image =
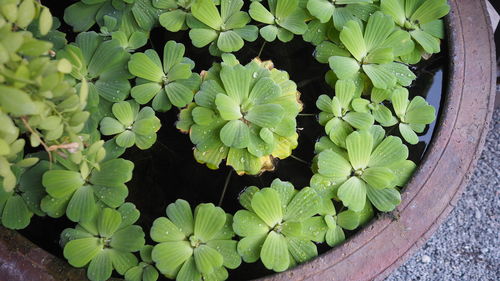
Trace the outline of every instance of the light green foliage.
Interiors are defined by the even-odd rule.
[[[71,5],[65,10],[64,17],[65,22],[72,26],[75,32],[87,31],[97,23],[102,28],[104,27],[106,31],[121,31],[126,32],[128,36],[137,31],[148,33],[158,22],[158,18],[162,11],[154,6],[151,0],[82,0]]]
[[[105,150],[103,146],[104,142],[99,141],[82,151],[79,156],[76,154],[71,155],[70,160],[58,159],[60,166],[55,166],[43,175],[42,183],[46,190],[47,194],[41,202],[41,206],[42,210],[52,217],[58,218],[65,214],[71,220],[75,222],[80,222],[88,220],[93,216],[94,212],[102,206],[114,208],[119,207],[124,201],[128,194],[128,190],[125,184],[132,178],[132,171],[134,166],[132,162],[120,158],[116,159],[105,159]]]
[[[260,3],[255,1],[251,3],[249,13],[253,19],[266,25],[260,28],[260,34],[266,41],[271,42],[277,38],[283,42],[288,42],[292,40],[295,34],[300,35],[305,33],[307,29],[307,24],[305,23],[307,16],[305,9],[299,6],[299,0],[267,0],[267,7]]]
[[[139,112],[139,105],[134,101],[124,101],[113,104],[112,110],[114,117],[104,117],[100,123],[100,130],[103,135],[116,135],[115,141],[117,145],[125,148],[129,148],[135,144],[139,148],[144,150],[149,148],[153,145],[157,138],[156,133],[160,128],[161,126],[160,120],[156,117],[153,109],[149,107],[143,107]]]
[[[354,111],[373,115],[374,120],[384,127],[389,127],[394,125],[397,123],[397,119],[395,118],[390,110],[383,102],[389,100],[393,93],[394,92],[399,91],[399,89],[405,89],[403,88],[399,87],[393,90],[388,90],[373,88],[370,95],[370,100],[362,98],[357,98],[353,100],[351,105]]]
[[[420,1],[410,0],[381,0],[380,7],[381,11],[388,15],[390,15],[401,30],[409,34],[415,43],[415,47],[410,54],[402,54],[401,58],[404,62],[414,64],[420,61],[421,57],[440,52],[440,39],[444,39],[444,26],[442,18],[449,13],[450,7],[446,0],[424,0]]]
[[[270,187],[259,190],[255,187],[249,188],[240,196],[240,202],[246,210],[239,210],[234,217],[233,228],[236,234],[242,238],[238,243],[238,252],[245,262],[255,262],[260,258],[266,268],[279,272],[283,271],[299,263],[304,262],[318,255],[316,245],[311,241],[313,236],[319,236],[324,230],[317,229],[313,231],[312,226],[307,224],[314,216],[320,212],[320,198],[314,190],[308,187],[296,191],[291,183],[275,179]]]
[[[365,206],[367,199],[380,211],[392,211],[400,202],[401,198],[396,186],[403,186],[415,168],[415,164],[407,159],[408,155],[408,149],[398,137],[386,136],[384,131],[380,126],[375,126],[370,129],[352,132],[346,139],[346,151],[332,143],[323,144],[316,159],[317,174],[321,177],[314,179],[318,181],[326,181],[338,185],[335,191],[338,199],[353,212],[360,212]]]
[[[6,192],[2,183],[4,180],[0,179],[0,223],[5,227],[12,229],[22,229],[27,227],[33,214],[43,216],[44,212],[40,208],[40,201],[45,195],[45,191],[41,183],[41,177],[44,172],[49,169],[49,163],[46,161],[41,161],[36,164],[37,158],[27,158],[19,161],[12,166],[15,176],[18,181],[14,189]],[[4,163],[0,163],[1,167]]]
[[[107,208],[97,210],[89,221],[81,222],[74,228],[65,229],[61,235],[61,244],[64,248],[64,256],[73,267],[87,267],[87,277],[92,281],[101,281],[108,280],[114,270],[120,274],[123,275],[138,263],[136,256],[132,253],[139,251],[145,244],[144,233],[141,227],[134,224],[139,216],[139,212],[132,203],[125,203],[118,210]],[[149,281],[154,279],[144,279]]]
[[[194,46],[201,48],[210,44],[210,53],[214,55],[219,55],[225,52],[229,53],[240,50],[244,45],[244,40],[252,42],[256,40],[258,35],[258,28],[253,25],[246,25],[252,20],[247,12],[241,11],[243,4],[243,0],[221,0],[219,9],[216,5],[213,0],[196,0],[190,8],[194,19],[187,22],[191,29],[189,35]]]
[[[325,126],[325,130],[331,139],[335,144],[344,148],[346,147],[345,141],[348,135],[356,129],[367,129],[374,124],[374,119],[371,114],[364,112],[357,112],[351,111],[351,102],[356,94],[356,86],[354,82],[350,80],[339,80],[335,86],[335,95],[332,99],[326,95],[321,95],[318,99],[316,103],[317,106],[321,111],[319,115],[319,121],[321,125]]]
[[[169,278],[180,281],[203,280],[226,280],[228,274],[226,268],[233,269],[240,265],[241,259],[237,251],[237,241],[232,240],[234,233],[231,228],[232,216],[225,213],[222,209],[211,204],[199,204],[193,212],[188,202],[180,199],[166,207],[167,217],[160,217],[154,221],[150,234],[153,241],[157,242],[152,251],[152,258],[160,272]]]
[[[345,23],[351,20],[357,21],[361,23],[361,20],[366,21],[367,17],[378,9],[377,5],[371,4],[375,1],[369,0],[308,0],[307,3],[307,8],[310,14],[323,24],[331,21],[334,25],[336,29],[341,30]]]
[[[137,265],[127,270],[124,276],[126,281],[155,281],[159,278],[159,274],[153,263],[151,254],[154,246],[149,245],[145,245],[140,251],[140,256],[142,261]]]
[[[52,17],[49,10],[37,2],[29,0],[20,1],[12,0],[1,4],[0,19],[0,171],[0,179],[3,179],[3,189],[8,193],[14,189],[19,180],[12,169],[16,164],[18,153],[22,152],[26,139],[33,148],[42,145],[47,149],[52,145],[62,145],[79,141],[77,134],[82,130],[89,114],[83,110],[85,106],[87,93],[84,89],[76,90],[71,82],[65,75],[72,70],[71,65],[66,59],[52,60],[46,55],[52,53],[53,43],[39,39],[33,36],[48,36],[52,26]],[[33,30],[34,34],[27,30]]]
[[[419,96],[414,97],[410,102],[408,99],[408,91],[403,88],[393,92],[391,99],[394,110],[399,120],[399,130],[403,138],[410,144],[418,144],[418,137],[415,133],[422,133],[427,125],[431,123],[435,120],[435,108],[428,103],[425,99]]]
[[[157,52],[151,49],[147,50],[143,53],[136,53],[132,55],[128,65],[130,72],[134,75],[138,77],[136,85],[131,92],[132,97],[140,104],[144,104],[149,103],[152,99],[152,107],[157,111],[168,111],[172,105],[179,107],[183,107],[192,102],[194,93],[198,90],[201,82],[200,76],[192,71],[195,65],[189,58],[184,57],[185,49],[183,44],[172,41],[168,41],[165,45],[163,51],[163,64]]]
[[[222,64],[216,64],[203,76],[204,80],[199,91],[195,96],[195,105],[187,108],[181,112],[178,128],[184,131],[189,131],[191,140],[196,146],[194,154],[198,162],[206,163],[208,167],[214,169],[218,168],[222,160],[226,159],[227,164],[233,167],[238,174],[257,174],[263,171],[274,169],[272,158],[284,159],[289,156],[292,150],[297,146],[296,117],[302,108],[295,83],[290,80],[287,73],[273,68],[271,61],[263,62],[257,59],[244,66],[239,63],[233,55],[224,55]]]
[[[395,29],[395,25],[391,17],[386,15],[381,12],[376,12],[370,16],[364,30],[361,24],[352,20],[347,22],[343,27],[338,38],[349,52],[351,56],[347,57],[333,53],[328,59],[329,65],[336,75],[338,79],[359,79],[360,74],[365,74],[374,87],[384,89],[388,89],[398,85],[408,86],[415,77],[411,70],[405,65],[394,62],[397,57],[407,54],[412,50],[414,45],[408,34],[403,31]],[[366,79],[363,75],[361,78]]]

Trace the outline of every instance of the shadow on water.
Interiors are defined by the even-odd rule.
[[[275,171],[265,173],[259,176],[238,176],[223,164],[219,170],[211,170],[195,161],[193,155],[193,146],[188,136],[177,131],[174,125],[177,119],[178,110],[157,114],[163,123],[158,135],[158,141],[150,150],[142,151],[135,148],[129,149],[123,157],[134,162],[135,166],[133,178],[128,184],[130,193],[127,200],[133,202],[141,212],[141,217],[138,223],[148,232],[155,218],[165,215],[165,207],[179,198],[187,200],[193,206],[203,202],[218,204],[226,178],[231,173],[228,188],[221,206],[225,211],[233,214],[241,208],[237,200],[238,195],[248,186],[254,185],[260,187],[268,186],[274,178],[290,181],[298,188],[306,187],[312,174],[309,165],[292,158],[278,161]],[[318,96],[325,93],[331,94],[331,90],[323,78],[328,66],[317,62],[312,56],[314,47],[308,43],[304,43],[300,37],[296,37],[292,42],[285,44],[280,42],[266,43],[261,54],[261,60],[272,59],[276,68],[287,71],[298,85],[304,107],[303,113],[319,113],[314,103]],[[421,95],[439,110],[442,103],[443,80],[446,75],[447,56],[440,54],[418,65],[413,68],[418,77],[410,88],[411,96]],[[34,217],[31,226],[20,232],[38,245],[50,252],[62,257],[62,251],[58,244],[59,235],[64,228],[75,225],[66,219],[57,219]],[[196,62],[196,72],[207,69],[212,65],[214,58],[209,55],[207,48],[199,49],[191,45],[187,32],[170,33],[158,28],[152,31],[150,45],[160,53],[165,42],[172,39],[186,44],[186,55]],[[292,154],[310,164],[314,154],[314,142],[323,135],[323,130],[314,117],[298,117],[299,139],[299,147]],[[257,278],[271,273],[258,262],[253,264],[244,264],[230,273],[230,280],[241,280]],[[410,148],[410,159],[418,163],[422,158],[436,126],[434,121],[420,138],[420,143]],[[260,39],[253,43],[246,43],[244,49],[235,54],[244,65],[256,56],[264,43]],[[54,14],[62,19],[60,7]],[[328,247],[320,246],[320,252],[328,251]]]

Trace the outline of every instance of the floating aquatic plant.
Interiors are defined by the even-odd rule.
[[[135,144],[137,147],[144,150],[149,148],[153,145],[157,138],[156,133],[160,128],[161,126],[160,120],[156,117],[153,109],[149,107],[143,107],[139,112],[139,105],[134,101],[123,101],[112,105],[112,111],[115,118],[109,117],[104,117],[100,123],[100,130],[103,135],[116,135],[115,143],[122,147],[129,148]]]
[[[355,20],[361,23],[361,20],[366,21],[366,18],[373,13],[378,10],[378,6],[372,4],[374,0],[308,0],[307,3],[307,8],[311,15],[318,19],[322,23],[327,23],[328,21],[332,21],[335,27],[339,30],[341,30],[345,23],[350,20]]]
[[[240,50],[244,45],[244,40],[252,42],[256,40],[258,35],[258,28],[253,25],[246,25],[252,20],[246,11],[240,11],[244,3],[243,0],[220,0],[220,11],[213,0],[197,0],[191,5],[191,10],[194,20],[189,22],[190,30],[189,35],[194,46],[201,48],[210,44],[210,52],[215,55],[225,52],[234,52]]]
[[[139,217],[139,212],[132,203],[126,203],[117,210],[106,208],[101,209],[94,214],[94,218],[87,221],[82,221],[74,228],[65,229],[61,235],[61,244],[64,248],[63,255],[73,267],[87,267],[87,277],[93,281],[104,281],[109,279],[114,269],[123,276],[127,271],[138,263],[136,256],[132,253],[139,251],[143,246],[145,242],[144,233],[141,227],[137,225],[133,225]]]
[[[198,90],[200,82],[200,78],[198,74],[191,72],[194,67],[194,62],[184,56],[185,48],[183,44],[173,41],[169,41],[164,45],[163,56],[163,64],[157,52],[151,49],[147,50],[143,53],[136,53],[132,55],[128,64],[130,72],[139,78],[136,86],[132,88],[131,95],[139,104],[146,104],[152,100],[152,108],[158,111],[166,111],[170,109],[172,105],[179,107],[183,107],[192,101],[194,93]]]
[[[272,42],[277,38],[283,42],[288,42],[292,40],[295,34],[300,35],[305,33],[307,29],[307,25],[305,22],[307,18],[307,15],[304,9],[299,6],[299,0],[267,0],[268,8],[267,8],[259,2],[253,1],[250,6],[249,13],[252,18],[257,21],[266,24],[263,28],[262,26],[259,31],[261,36],[267,41]]]
[[[310,239],[307,228],[303,227],[305,221],[316,215],[319,211],[319,195],[312,189],[308,187],[296,191],[291,183],[275,179],[270,187],[261,189],[254,187],[248,188],[240,197],[240,202],[247,210],[239,210],[234,217],[233,228],[236,234],[242,238],[238,243],[238,252],[245,262],[254,262],[260,259],[266,268],[279,272],[283,271],[299,263],[304,262],[318,255],[316,246]]]
[[[274,169],[273,158],[283,159],[289,156],[292,150],[297,146],[296,117],[302,108],[295,83],[290,80],[287,73],[274,68],[271,62],[262,62],[256,59],[244,66],[239,63],[234,56],[223,56],[223,63],[214,65],[209,71],[204,74],[204,80],[199,91],[195,96],[195,105],[188,107],[181,112],[178,128],[189,132],[191,140],[195,145],[194,155],[198,162],[206,163],[208,167],[214,169],[218,168],[222,160],[226,159],[226,163],[231,166],[240,174],[257,174],[263,171]]]
[[[155,220],[151,229],[151,238],[158,243],[152,250],[152,258],[160,272],[169,278],[180,281],[201,280],[226,280],[228,274],[226,268],[233,269],[240,265],[241,259],[236,250],[237,241],[232,240],[234,233],[231,228],[232,216],[225,213],[222,209],[211,204],[199,204],[193,212],[188,202],[180,199],[166,207],[167,218],[161,217]]]
[[[127,270],[124,276],[126,281],[156,281],[160,275],[154,265],[151,254],[154,246],[149,245],[145,245],[140,251],[141,262],[137,265]]]

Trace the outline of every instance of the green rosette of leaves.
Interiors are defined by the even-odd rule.
[[[61,246],[64,247],[63,253],[65,257],[71,265],[78,268],[83,267],[87,267],[87,277],[92,281],[104,281],[110,278],[113,270],[123,275],[130,269],[138,264],[138,260],[133,253],[139,251],[144,245],[145,241],[144,237],[145,235],[141,227],[137,225],[133,225],[138,219],[140,214],[133,204],[129,203],[125,203],[119,209],[104,208],[96,211],[91,220],[79,223],[75,228],[65,229],[61,235]]]
[[[258,36],[258,28],[253,25],[247,25],[251,20],[250,16],[245,12],[240,10],[244,4],[243,0],[220,0],[220,11],[212,0],[195,0],[191,7],[191,12],[194,18],[193,20],[188,22],[190,29],[189,35],[194,46],[201,48],[210,44],[209,50],[211,54],[215,55],[239,51],[244,45],[244,40],[252,42],[256,40]]]
[[[107,29],[118,30],[127,32],[132,31],[139,31],[148,33],[158,22],[158,18],[162,11],[154,6],[151,0],[82,0],[71,5],[64,10],[64,19],[66,23],[73,27],[74,32],[79,32],[86,31],[93,27],[96,23],[101,27],[106,27]]]
[[[313,189],[306,187],[299,191],[295,189],[291,183],[275,179],[269,187],[260,190],[256,187],[249,187],[240,197],[240,202],[246,209],[237,211],[233,220],[233,229],[238,236],[243,237],[238,243],[238,252],[245,262],[255,262],[260,258],[265,267],[276,272],[280,272],[317,256],[317,247],[311,240],[309,228],[305,228],[305,222],[319,212],[320,200],[318,195]]]
[[[353,99],[351,105],[353,109],[357,112],[361,112],[367,114],[371,114],[376,122],[381,125],[385,127],[389,127],[395,125],[398,121],[393,115],[391,111],[383,102],[390,100],[393,92],[398,92],[405,89],[401,87],[396,87],[398,88],[388,90],[373,88],[370,95],[370,99],[358,98]]]
[[[153,246],[149,245],[144,245],[140,251],[141,262],[137,265],[132,267],[125,273],[124,277],[126,281],[155,281],[159,278],[159,274],[153,263],[152,255]]]
[[[321,23],[326,23],[330,21],[333,23],[336,29],[341,30],[345,23],[351,20],[355,20],[361,23],[361,20],[366,21],[366,18],[373,13],[378,10],[378,5],[372,4],[374,0],[309,0],[307,3],[307,9],[311,15]]]
[[[419,139],[416,133],[421,133],[425,130],[426,126],[434,121],[436,117],[435,108],[431,105],[423,98],[420,96],[415,96],[411,101],[407,98],[409,94],[407,89],[403,88],[394,92],[391,99],[394,110],[398,118],[399,123],[398,127],[401,135],[405,141],[413,145],[418,143]]]
[[[294,34],[301,35],[305,33],[307,29],[307,25],[305,22],[307,18],[307,14],[305,10],[299,6],[299,0],[267,0],[268,8],[259,2],[253,1],[250,6],[249,13],[252,18],[257,21],[266,24],[265,26],[260,28],[259,33],[266,41],[271,42],[277,38],[284,43],[293,40]]]
[[[346,207],[355,212],[362,211],[368,199],[378,210],[385,212],[391,211],[400,203],[401,199],[397,186],[403,186],[407,181],[415,168],[415,164],[408,159],[408,149],[397,136],[385,136],[385,131],[379,126],[374,126],[368,130],[356,131],[350,134],[346,139],[346,150],[331,143],[317,155],[314,180],[326,182],[333,187],[335,198],[341,201]]]
[[[140,104],[144,104],[149,103],[152,99],[152,108],[157,111],[164,112],[169,110],[173,105],[177,107],[184,107],[192,101],[194,93],[198,90],[201,82],[200,76],[192,71],[195,65],[193,61],[184,56],[185,48],[183,44],[172,41],[168,41],[165,45],[163,51],[163,64],[157,52],[151,49],[147,50],[143,53],[133,53],[128,64],[130,72],[137,77],[136,86],[132,88],[131,93],[132,97]]]
[[[154,7],[164,10],[164,12],[159,17],[159,21],[162,26],[166,29],[171,32],[177,32],[181,30],[186,30],[188,27],[187,21],[189,20],[188,18],[192,17],[191,12],[191,7],[195,0],[153,0],[152,2]]]
[[[435,53],[440,53],[440,40],[444,38],[444,26],[442,18],[449,13],[450,7],[446,0],[424,0],[420,1],[408,0],[381,0],[380,7],[381,11],[388,15],[392,16],[396,24],[403,30],[407,32],[415,43],[415,47],[411,53],[400,56],[404,62],[412,64],[418,63],[422,57],[426,58]]]
[[[114,117],[104,117],[100,123],[100,130],[102,134],[107,136],[116,135],[115,141],[118,146],[126,148],[132,147],[134,144],[139,148],[143,150],[150,148],[155,142],[157,138],[156,132],[160,129],[161,125],[160,120],[156,117],[153,109],[149,107],[143,107],[139,112],[139,105],[134,101],[124,101],[113,104],[112,109]]]
[[[41,178],[44,172],[49,169],[49,161],[38,161],[38,158],[32,157],[24,158],[24,160],[19,153],[18,159],[15,163],[10,165],[0,159],[0,170],[9,165],[10,170],[17,181],[16,185],[12,190],[6,191],[3,185],[4,180],[0,179],[0,224],[7,228],[14,229],[22,229],[28,226],[33,215],[44,216],[44,212],[40,208],[40,201],[45,195],[45,191],[41,183]]]
[[[161,217],[155,220],[151,229],[151,238],[160,244],[155,245],[152,251],[152,258],[160,272],[167,277],[178,281],[225,280],[228,276],[227,268],[232,269],[237,268],[241,262],[241,258],[237,251],[237,241],[232,240],[234,233],[231,228],[232,216],[225,213],[222,209],[211,204],[199,204],[193,212],[188,202],[180,199],[169,205],[166,210],[167,217]]]
[[[412,71],[405,65],[394,61],[398,57],[407,54],[413,50],[414,44],[407,32],[395,29],[395,24],[391,17],[380,12],[376,12],[370,16],[364,30],[361,24],[356,21],[348,21],[343,27],[339,38],[341,42],[349,52],[351,56],[348,57],[340,55],[336,52],[326,49],[322,51],[328,53],[332,51],[334,55],[328,58],[329,65],[335,74],[337,79],[344,80],[344,79],[363,80],[357,83],[362,87],[366,87],[364,80],[366,80],[376,88],[387,89],[393,88],[397,85],[405,86],[409,86],[415,77]],[[326,48],[331,47],[327,45]]]
[[[65,159],[61,157],[57,158],[59,166],[54,165],[52,169],[43,174],[42,183],[47,193],[41,203],[41,209],[51,217],[59,218],[65,214],[71,220],[75,222],[81,222],[91,219],[95,211],[101,207],[108,207],[115,208],[123,204],[128,194],[128,190],[125,183],[131,180],[134,164],[130,161],[119,158],[117,159],[105,159],[104,141],[98,141],[84,150],[79,159],[72,157]]]
[[[194,152],[196,160],[212,169],[217,169],[222,160],[226,159],[226,163],[234,168],[238,174],[257,174],[264,171],[274,169],[273,158],[283,159],[291,155],[291,151],[297,146],[296,117],[302,109],[295,83],[290,80],[286,72],[275,69],[270,61],[265,62],[255,59],[245,66],[241,65],[233,55],[225,55],[223,64],[216,64],[204,74],[204,80],[199,91],[195,96],[195,103],[182,111],[177,126],[181,131],[189,132],[191,141],[196,145]]]
[[[339,146],[346,148],[346,137],[356,129],[360,130],[370,128],[374,122],[374,118],[370,113],[351,111],[351,103],[356,94],[356,87],[354,82],[350,80],[338,80],[335,85],[335,96],[332,98],[326,95],[321,95],[318,99],[316,103],[317,106],[321,111],[319,115],[319,123],[325,127],[325,131],[333,142]]]

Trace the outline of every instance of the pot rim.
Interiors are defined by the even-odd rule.
[[[484,0],[479,1],[461,0],[450,0],[451,10],[446,19],[449,61],[445,99],[437,128],[423,160],[402,194],[402,204],[396,209],[400,216],[400,220],[394,220],[386,216],[375,219],[340,246],[334,248],[314,259],[287,271],[258,279],[267,281],[332,280],[382,280],[405,261],[426,242],[453,209],[474,169],[482,150],[494,107],[496,72],[494,39]],[[72,267],[66,262],[40,248],[17,232],[0,227],[0,276],[6,280],[30,280],[34,281],[85,280],[85,270]]]

